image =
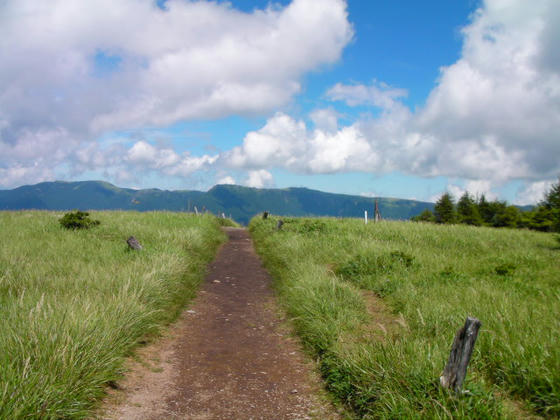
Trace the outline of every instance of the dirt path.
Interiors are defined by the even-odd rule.
[[[321,396],[319,381],[313,373],[313,368],[302,354],[300,347],[282,324],[270,287],[270,279],[254,251],[250,237],[245,230],[228,228],[226,231],[230,239],[221,249],[215,261],[210,265],[208,274],[199,295],[165,339],[142,350],[140,355],[144,362],[135,364],[112,398],[113,402],[109,404],[101,418],[110,419],[273,419],[339,418],[331,407]]]

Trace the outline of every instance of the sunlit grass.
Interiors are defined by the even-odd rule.
[[[63,213],[47,212],[0,212],[0,419],[34,418],[82,418],[88,416],[93,405],[103,394],[106,384],[119,377],[123,360],[139,342],[156,333],[160,326],[173,320],[195,292],[209,261],[224,238],[216,219],[210,215],[197,217],[178,213],[95,212],[91,215],[102,222],[100,226],[87,230],[74,231],[63,229],[57,221]],[[125,241],[133,234],[145,248],[140,252],[129,250]]]
[[[406,222],[384,222],[366,225],[357,220],[315,219],[287,219],[282,231],[277,232],[274,218],[265,221],[255,218],[250,225],[258,250],[273,275],[278,292],[306,346],[320,361],[322,372],[332,393],[361,416],[376,418],[482,418],[523,417],[528,411],[556,418],[560,413],[560,251],[554,236],[533,232],[459,226],[439,226]],[[454,335],[468,315],[478,317],[483,324],[468,373],[465,388],[469,394],[456,396],[440,389],[438,379],[446,362]],[[395,320],[402,319],[402,326],[387,328],[385,339],[364,339],[364,326],[377,324],[366,309],[363,290],[372,291],[383,298]],[[508,403],[511,399],[523,401],[521,405]]]

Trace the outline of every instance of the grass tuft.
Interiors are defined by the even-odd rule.
[[[124,358],[149,337],[157,334],[161,326],[175,319],[185,305],[194,295],[208,263],[213,257],[218,246],[225,238],[213,216],[191,216],[178,213],[94,212],[101,223],[96,229],[69,231],[61,229],[58,223],[59,212],[0,212],[0,273],[0,400],[0,418],[12,419],[35,418],[49,419],[72,418],[88,418],[95,403],[121,375]],[[142,253],[129,252],[125,241],[133,233],[144,245]]]
[[[274,279],[279,298],[292,317],[306,347],[319,361],[328,389],[359,416],[367,418],[446,418],[469,419],[517,418],[534,414],[550,417],[560,416],[560,265],[554,236],[536,232],[382,221],[365,225],[358,220],[322,219],[288,219],[282,232],[275,231],[276,220],[254,218],[250,225],[257,249]],[[455,333],[463,325],[466,316],[475,316],[483,322],[464,386],[468,393],[456,395],[440,388],[438,379],[446,363]],[[370,292],[381,296],[388,313],[368,310],[365,299]],[[383,329],[385,337],[364,334],[390,318],[403,327]],[[304,226],[322,226],[304,232]]]

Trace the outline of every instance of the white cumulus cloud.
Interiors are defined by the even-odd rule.
[[[17,174],[23,174],[22,168],[42,167],[45,171],[63,163],[71,164],[76,151],[85,147],[84,143],[107,131],[126,128],[167,125],[181,120],[218,118],[234,114],[263,114],[286,104],[300,89],[300,80],[304,74],[323,65],[337,61],[353,35],[344,0],[294,0],[285,7],[273,6],[247,13],[236,10],[229,2],[168,0],[164,11],[157,7],[155,1],[121,0],[73,0],[8,0],[0,3],[0,144],[0,166],[6,171],[14,170],[7,185],[19,183]],[[159,150],[155,166],[174,166],[165,159],[177,159],[173,154]],[[150,149],[138,145],[129,159],[152,158]],[[200,163],[182,160],[180,172],[188,172]],[[49,169],[40,157],[50,154]]]
[[[220,185],[235,185],[236,183],[235,179],[231,176],[225,176],[223,177],[218,179],[217,184]]]
[[[516,199],[516,203],[523,205],[534,205],[540,202],[544,199],[545,195],[550,189],[554,182],[553,180],[546,180],[544,181],[539,181],[531,183],[527,183],[518,193]]]
[[[351,125],[339,127],[334,109],[316,111],[310,115],[315,127],[313,131],[303,122],[282,114],[275,115],[259,130],[247,134],[242,145],[225,155],[229,164],[235,167],[260,168],[280,167],[304,173],[325,173],[355,171],[379,173],[398,171],[405,174],[424,177],[443,176],[465,180],[464,188],[473,193],[485,193],[489,197],[496,197],[492,189],[514,180],[537,182],[550,179],[560,173],[560,53],[560,5],[557,0],[486,0],[462,32],[464,39],[460,60],[449,66],[441,68],[440,77],[423,107],[412,111],[402,103],[407,91],[375,81],[371,85],[337,83],[325,95],[333,101],[342,101],[349,105],[368,105],[382,110],[376,117],[358,118]]]
[[[248,176],[244,184],[249,187],[260,188],[273,186],[274,182],[272,174],[269,172],[263,169],[259,170],[249,171]]]

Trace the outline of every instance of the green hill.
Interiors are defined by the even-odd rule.
[[[269,189],[261,189],[230,185],[216,185],[207,192],[179,190],[175,191],[152,189],[137,190],[117,187],[109,183],[100,181],[63,182],[58,181],[20,187],[12,190],[0,190],[0,210],[40,209],[51,210],[68,210],[72,209],[89,210],[134,210],[143,211],[158,210],[181,211],[207,210],[216,214],[224,213],[239,222],[245,224],[256,214],[265,211],[278,215],[301,216],[363,217],[364,209],[373,216],[374,198],[322,192],[305,188]],[[408,219],[427,208],[432,209],[434,204],[420,201],[378,197],[378,202],[382,217],[389,219]]]

